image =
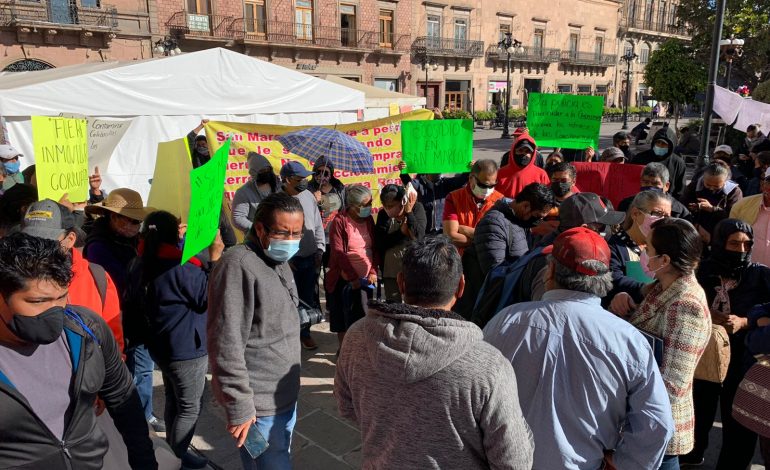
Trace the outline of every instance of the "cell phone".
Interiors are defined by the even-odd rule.
[[[402,199],[402,205],[406,205],[408,203],[410,194],[415,193],[413,194],[417,195],[417,193],[413,186],[411,182],[410,182],[406,184],[405,189],[405,193]]]
[[[246,439],[244,442],[243,446],[252,458],[256,459],[268,449],[269,444],[263,436],[255,424],[252,424],[249,429]]]

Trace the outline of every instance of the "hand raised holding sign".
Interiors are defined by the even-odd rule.
[[[93,195],[100,196],[102,195],[101,187],[102,181],[99,170],[98,166],[94,168],[94,174],[89,176],[89,182],[90,190]]]

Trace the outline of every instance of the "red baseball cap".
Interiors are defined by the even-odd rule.
[[[609,247],[605,239],[595,232],[585,227],[576,227],[563,232],[555,239],[554,243],[543,250],[543,254],[550,254],[561,264],[579,273],[587,275],[598,275],[597,271],[585,267],[580,264],[586,261],[596,261],[602,263],[609,269],[611,256]]]

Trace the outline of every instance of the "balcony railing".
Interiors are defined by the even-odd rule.
[[[658,32],[667,34],[671,34],[683,36],[687,35],[686,28],[682,25],[672,24],[666,21],[651,21],[640,17],[630,18],[625,15],[621,22],[621,28]]]
[[[615,55],[607,54],[603,54],[592,52],[562,51],[561,56],[561,62],[571,65],[585,66],[608,67],[617,63],[617,58]]]
[[[181,11],[175,13],[166,24],[172,34],[183,34],[189,36],[208,38],[231,39],[235,38],[235,32],[233,29],[234,18],[229,16],[197,14]]]
[[[429,36],[418,37],[412,45],[412,50],[417,54],[426,54],[430,56],[461,57],[468,58],[479,57],[483,57],[484,53],[484,45],[483,41],[449,38],[444,38]]]
[[[0,25],[7,26],[28,24],[33,25],[47,24],[66,25],[75,25],[111,29],[118,27],[116,7],[109,5],[103,5],[99,8],[82,7],[75,5],[58,5],[11,1],[0,0]]]
[[[382,31],[373,33],[371,42],[373,49],[383,52],[396,52],[401,53],[409,51],[411,36],[407,34],[396,35],[392,32],[383,32]]]
[[[560,49],[544,48],[537,48],[529,46],[524,46],[523,52],[518,52],[511,54],[511,62],[517,62],[540,63],[555,63],[560,61]],[[507,61],[507,53],[500,50],[496,44],[488,46],[487,55],[490,60]]]

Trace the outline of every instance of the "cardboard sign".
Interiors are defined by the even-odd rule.
[[[148,206],[169,212],[181,219],[183,223],[187,223],[191,196],[190,178],[189,177],[192,166],[189,156],[189,151],[186,139],[182,138],[172,141],[159,143],[155,167],[148,202]]]
[[[402,172],[415,173],[460,173],[468,171],[468,166],[472,159],[473,135],[473,120],[463,120],[447,119],[445,120],[415,121],[403,121],[402,126],[402,147],[403,159],[407,166]]]
[[[603,98],[599,96],[530,93],[529,98],[527,116],[527,126],[531,135],[540,147],[557,147],[571,149],[584,149],[589,146],[599,149],[599,134],[603,110]]]
[[[89,197],[89,181],[87,127],[86,120],[44,116],[32,116],[33,141],[36,169],[36,175],[39,199],[51,199],[58,202],[66,192],[71,202],[80,202],[87,201]]]
[[[187,229],[181,263],[182,265],[198,253],[209,246],[215,239],[218,228],[224,193],[222,183],[226,173],[230,143],[229,138],[217,151],[208,163],[189,171],[190,189],[190,199]]]

